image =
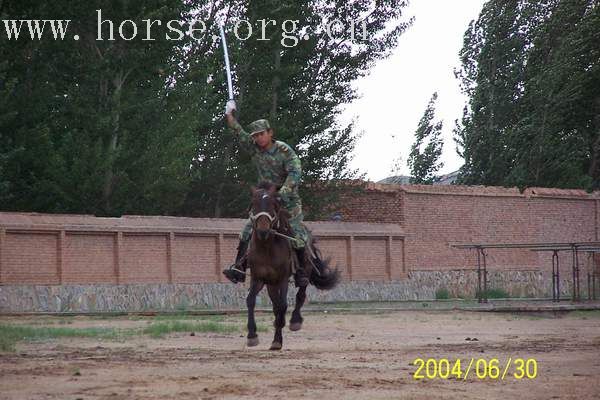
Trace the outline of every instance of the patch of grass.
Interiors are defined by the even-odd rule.
[[[539,314],[525,314],[522,316],[529,320],[535,321],[536,320],[540,320],[544,319],[553,318],[552,316]]]
[[[204,316],[192,315],[185,313],[175,313],[171,314],[162,314],[154,316],[153,319],[155,321],[165,321],[188,320],[199,320],[215,322],[223,322],[225,318],[225,315],[206,315]]]
[[[74,328],[63,326],[33,326],[43,322],[33,321],[28,325],[10,324],[0,324],[0,352],[14,351],[17,343],[23,341],[35,341],[62,338],[98,338],[112,340],[122,340],[132,336],[149,335],[156,338],[160,338],[172,332],[222,333],[227,334],[242,332],[245,322],[238,318],[229,317],[224,321],[226,316],[222,315],[201,317],[193,321],[185,320],[175,320],[173,314],[158,318],[158,321],[148,320],[148,327],[122,329],[106,327]],[[260,320],[256,327],[258,332],[269,332],[268,326],[273,322],[271,317],[262,324]],[[64,320],[44,321],[48,325],[60,324],[60,325],[73,323],[68,318],[65,324]],[[193,316],[184,316],[185,319]]]
[[[569,313],[569,316],[571,316],[582,319],[595,319],[600,318],[600,310],[577,310]]]
[[[498,288],[489,288],[485,293],[487,294],[487,298],[490,299],[510,298],[511,296],[504,289]],[[477,298],[478,296],[479,291],[476,295]]]
[[[107,313],[101,313],[88,316],[89,319],[96,320],[112,320],[122,318],[128,318],[126,317],[128,316],[117,313],[105,312]]]
[[[450,298],[450,296],[449,292],[447,288],[438,288],[440,289],[436,290],[435,296],[436,300],[446,300]]]
[[[239,332],[240,330],[238,326],[213,321],[193,322],[179,321],[167,321],[154,323],[143,329],[143,334],[148,334],[153,337],[158,338],[162,337],[167,334],[175,332],[205,332],[230,333]]]
[[[19,324],[25,326],[25,325],[30,326],[39,326],[52,325],[57,323],[57,321],[47,320],[33,320],[24,322],[19,321],[15,321],[15,324]]]
[[[0,324],[0,351],[14,351],[14,345],[20,341],[26,341],[43,340],[66,337],[87,337],[115,339],[124,333],[113,328],[76,328],[54,327],[36,327],[30,326],[8,325]]]

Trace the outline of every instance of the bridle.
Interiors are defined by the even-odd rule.
[[[249,217],[252,222],[252,226],[254,231],[256,231],[256,224],[257,220],[261,217],[267,217],[270,223],[270,227],[269,232],[277,236],[282,237],[286,239],[291,242],[296,241],[296,239],[290,236],[281,233],[276,230],[280,228],[280,221],[279,214],[272,215],[266,211],[262,211],[255,214],[251,210],[249,213]],[[267,194],[263,194],[262,199],[270,196]]]
[[[265,211],[261,211],[255,214],[251,210],[249,214],[249,217],[252,222],[253,228],[256,228],[256,224],[259,218],[264,216],[268,218],[270,225],[271,230],[275,224],[275,228],[279,228],[279,217],[277,213],[275,215],[271,215],[269,212]],[[270,196],[267,194],[263,194],[262,199],[268,198]]]

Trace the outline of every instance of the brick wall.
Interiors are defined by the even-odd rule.
[[[369,184],[364,192],[346,197],[340,210],[344,222],[312,222],[307,224],[318,238],[323,254],[339,267],[346,281],[371,281],[382,282],[405,279],[410,271],[444,271],[475,268],[476,252],[451,248],[450,243],[505,243],[582,242],[598,240],[600,197],[598,193],[589,194],[583,191],[531,188],[522,193],[513,188],[450,186],[394,185]],[[232,262],[236,252],[237,236],[245,221],[237,219],[211,219],[156,217],[97,218],[92,216],[12,213],[0,213],[0,285],[138,284],[190,284],[223,282],[221,270]],[[488,268],[498,270],[550,270],[552,253],[516,249],[488,249]],[[561,266],[571,266],[571,255],[565,251],[560,257]],[[580,257],[582,264],[593,263],[585,255]]]
[[[105,284],[117,283],[116,277],[114,248],[115,248],[116,239],[114,235],[104,234],[105,235],[97,234],[92,235],[88,234],[71,234],[65,235],[64,252],[64,262],[62,266],[62,283],[67,284],[71,284],[76,283],[80,280],[92,281]],[[5,273],[10,276],[8,267]]]
[[[600,193],[590,194],[584,191],[540,188],[530,188],[521,194],[516,188],[465,186],[386,185],[370,183],[362,194],[354,195],[340,209],[344,221],[360,221],[378,219],[388,222],[399,222],[406,234],[405,266],[410,270],[439,270],[473,268],[476,264],[476,252],[468,250],[458,250],[450,247],[450,243],[531,243],[554,242],[585,242],[598,240],[598,218],[600,206]],[[488,249],[488,266],[495,269],[514,269],[525,270],[551,267],[551,252],[534,252],[523,249]],[[571,253],[563,252],[560,256],[561,265],[571,265]],[[588,261],[586,256],[581,262]]]
[[[391,185],[380,185],[370,184],[365,188],[363,192],[353,192],[347,195],[342,195],[340,199],[340,206],[339,211],[344,221],[350,221],[380,223],[394,223],[403,224],[403,200],[402,191]]]
[[[1,256],[2,258],[2,283],[29,284],[45,283],[52,284],[56,284],[60,283],[59,277],[57,254],[58,236],[54,234],[33,232],[10,232],[3,235]]]
[[[126,216],[122,218],[98,218],[91,216],[8,213],[0,213],[0,284],[9,285],[139,284],[190,284],[223,282],[222,269],[233,262],[238,241],[238,234],[245,221],[236,219],[216,219]],[[339,267],[345,280],[388,281],[405,277],[403,232],[398,224],[377,224],[342,222],[314,222],[307,224],[317,238],[324,257],[332,259],[332,265]]]

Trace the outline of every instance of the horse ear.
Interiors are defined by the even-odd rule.
[[[256,190],[258,190],[253,186],[251,186],[250,189],[252,195],[254,196],[256,194]]]

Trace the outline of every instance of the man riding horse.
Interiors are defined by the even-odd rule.
[[[293,231],[293,237],[292,246],[296,252],[299,264],[294,274],[296,287],[306,287],[309,283],[305,253],[305,248],[308,241],[308,233],[303,224],[303,216],[301,199],[298,190],[301,177],[301,163],[295,152],[288,144],[273,139],[274,132],[266,118],[252,122],[247,133],[232,114],[236,107],[234,100],[229,100],[227,104],[225,113],[228,125],[239,141],[242,148],[250,154],[253,162],[257,169],[259,183],[264,181],[273,183],[276,187],[283,206],[290,214],[289,223]],[[247,268],[246,255],[252,232],[252,221],[249,219],[241,233],[235,263],[222,272],[233,283],[244,282]]]

